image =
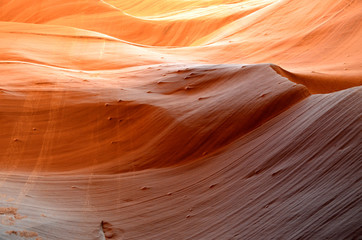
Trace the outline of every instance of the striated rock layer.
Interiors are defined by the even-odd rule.
[[[13,0],[0,3],[0,239],[100,239],[358,239],[362,237],[362,182],[361,120],[362,64],[362,2],[357,0],[227,0],[164,0],[160,1],[146,0],[47,0],[35,1]]]

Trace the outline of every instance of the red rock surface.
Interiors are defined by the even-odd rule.
[[[0,3],[0,239],[285,239],[358,239],[362,236],[361,191],[361,156],[362,2],[350,0],[227,0],[163,0],[159,1],[147,0],[43,0],[35,1],[13,0]]]

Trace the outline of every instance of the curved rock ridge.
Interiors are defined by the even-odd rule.
[[[0,2],[0,239],[120,240],[217,239],[361,239],[361,225],[361,161],[362,25],[362,0],[178,0],[10,0]]]
[[[297,85],[273,71],[269,64],[263,65],[190,65],[186,68],[178,66],[164,67],[155,74],[153,69],[139,69],[134,73],[149,73],[148,81],[124,88],[130,82],[138,82],[131,78],[114,80],[119,73],[115,72],[104,75],[100,74],[96,80],[88,73],[73,72],[71,81],[68,75],[62,76],[63,69],[51,69],[53,75],[59,76],[56,81],[49,81],[49,75],[42,80],[35,76],[35,80],[25,81],[16,74],[8,86],[9,92],[2,92],[1,97],[3,107],[1,124],[5,127],[0,141],[5,150],[0,155],[1,162],[4,168],[24,170],[33,169],[39,161],[44,162],[38,171],[68,171],[91,167],[98,172],[122,172],[169,166],[201,157],[207,153],[211,153],[257,127],[309,95],[308,90],[302,85]],[[44,66],[29,65],[28,71],[41,69],[50,70]],[[101,78],[103,87],[109,81],[110,87],[105,89],[97,86]],[[85,76],[89,78],[87,88],[83,82]],[[68,85],[73,84],[73,91],[66,91]],[[44,144],[47,149],[45,156],[42,151]],[[10,69],[20,64],[10,64]],[[109,97],[102,96],[106,90]],[[174,151],[180,146],[184,146],[179,151]],[[74,78],[84,78],[77,82]],[[76,98],[82,98],[81,104]],[[116,84],[120,86],[113,89]]]

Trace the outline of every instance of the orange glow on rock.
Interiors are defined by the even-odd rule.
[[[361,160],[360,133],[362,58],[361,1],[307,0],[94,0],[42,0],[36,1],[14,0],[0,3],[0,240],[18,237],[33,239],[325,239],[352,239],[360,237],[360,178]]]

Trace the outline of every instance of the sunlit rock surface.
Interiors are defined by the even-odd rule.
[[[361,95],[362,63],[362,2],[357,0],[188,0],[38,0],[0,1],[0,239],[63,240],[153,239],[360,239],[362,235]]]

